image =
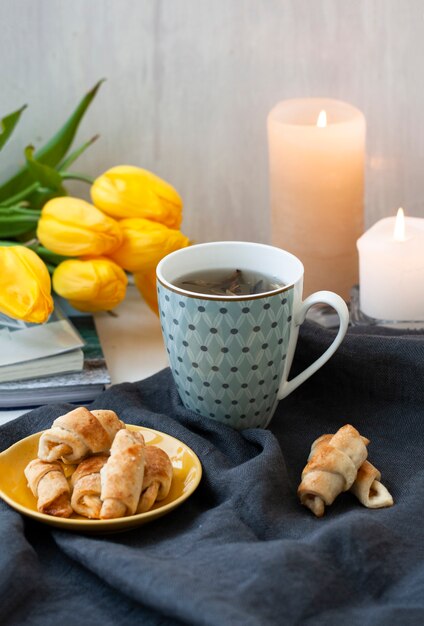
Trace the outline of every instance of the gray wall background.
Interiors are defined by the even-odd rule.
[[[151,170],[168,180],[180,191],[185,203],[184,231],[195,241],[238,238],[270,241],[266,127],[266,114],[278,100],[291,97],[324,95],[349,101],[364,111],[368,123],[366,189],[366,226],[404,206],[408,215],[424,216],[424,2],[417,0],[199,0],[0,0],[0,111],[3,115],[24,103],[30,104],[15,136],[0,158],[0,179],[11,173],[27,143],[39,145],[58,128],[83,94],[101,77],[107,77],[77,135],[81,141],[99,132],[102,138],[78,162],[77,169],[95,175],[116,164],[135,164]],[[73,191],[85,194],[83,186]]]

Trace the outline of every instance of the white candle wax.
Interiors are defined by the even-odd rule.
[[[348,300],[351,287],[358,282],[358,266],[356,242],[363,230],[364,162],[365,154],[365,119],[363,114],[350,104],[336,100],[323,98],[304,98],[282,101],[272,109],[268,117],[268,131],[272,232],[272,243],[293,253],[300,258],[305,267],[305,294],[322,289],[334,290]]]
[[[371,317],[382,320],[401,321],[424,321],[424,218],[406,217],[404,233],[395,233],[396,217],[389,217],[379,221],[360,237],[357,243],[359,253],[360,297],[360,308],[362,312]]]

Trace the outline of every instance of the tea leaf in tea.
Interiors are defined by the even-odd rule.
[[[184,276],[175,282],[176,286],[186,290],[207,295],[230,296],[238,296],[255,295],[278,289],[285,285],[277,279],[250,270],[230,269],[211,269],[203,271],[190,273]]]

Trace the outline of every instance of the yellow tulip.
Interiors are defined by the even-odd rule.
[[[156,279],[156,270],[152,270],[144,273],[138,273],[134,274],[134,280],[135,284],[144,300],[153,312],[157,315],[159,315],[158,300],[157,294]]]
[[[95,180],[91,188],[91,195],[94,205],[115,219],[136,218],[145,218],[162,223],[171,228],[179,228],[182,217],[182,199],[172,186],[151,172],[134,166],[117,166],[110,169]]]
[[[51,295],[51,285],[50,276],[45,265],[35,252],[23,246],[14,246],[0,247],[0,311],[10,317],[33,323],[42,323],[46,321],[53,309],[53,301]]]
[[[69,197],[58,197],[47,202],[44,206],[38,223],[37,236],[43,246],[56,253],[67,256],[103,255],[113,251],[122,243],[122,233],[117,222],[104,214],[94,206],[80,199]]]
[[[155,269],[159,261],[170,252],[189,245],[189,239],[178,230],[171,229],[162,224],[145,219],[135,218],[122,220],[120,226],[123,233],[123,243],[114,253],[107,255],[126,270],[132,272],[147,272]]]
[[[124,271],[111,260],[104,258],[90,258],[80,260],[72,259],[64,261],[58,265],[53,274],[53,289],[61,296],[67,299],[73,307],[81,311],[93,312],[103,310],[109,310],[115,307],[124,299],[128,280]]]

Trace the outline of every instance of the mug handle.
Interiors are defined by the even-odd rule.
[[[340,321],[338,333],[332,343],[323,354],[302,372],[294,378],[290,380],[282,380],[278,394],[278,400],[285,398],[293,391],[304,382],[322,366],[327,362],[337,349],[345,336],[349,322],[349,312],[345,301],[338,295],[329,291],[319,291],[308,296],[302,303],[297,313],[294,317],[294,325],[299,326],[304,322],[307,312],[312,305],[320,303],[324,303],[334,308],[338,315]]]

